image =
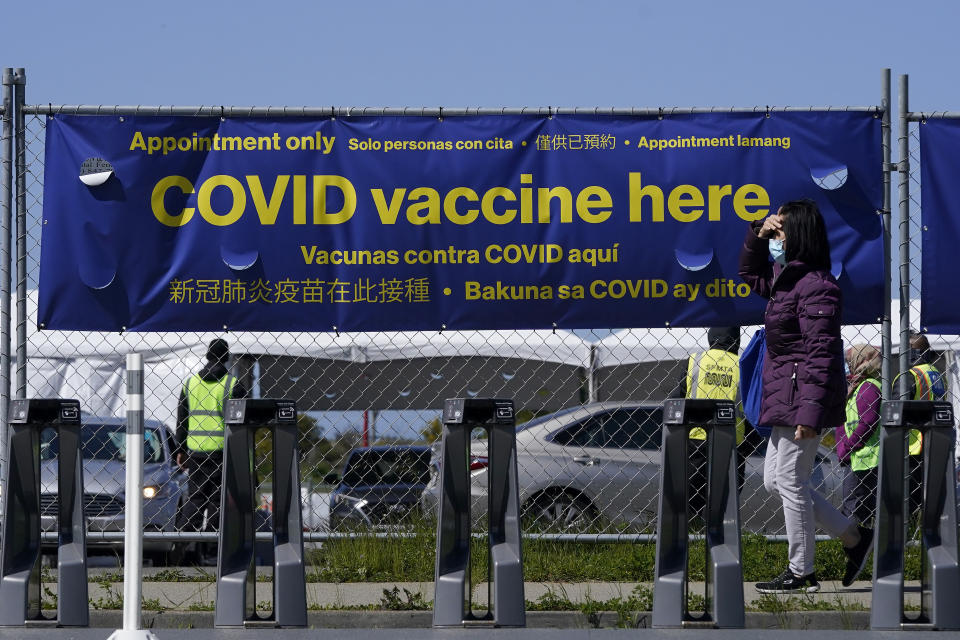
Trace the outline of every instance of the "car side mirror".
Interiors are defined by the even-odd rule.
[[[334,485],[339,484],[340,480],[340,474],[333,472],[331,472],[324,475],[322,480],[323,484]]]

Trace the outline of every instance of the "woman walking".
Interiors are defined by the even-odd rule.
[[[760,424],[773,425],[767,449],[764,468],[764,488],[782,499],[788,545],[789,565],[777,578],[755,585],[759,593],[818,592],[819,586],[814,570],[815,524],[843,542],[848,561],[842,585],[850,586],[865,564],[873,541],[872,531],[859,527],[811,487],[811,476],[822,430],[843,423],[846,392],[841,334],[841,292],[832,272],[829,245],[824,220],[815,202],[804,199],[785,203],[774,215],[750,224],[740,258],[740,275],[756,293],[768,299],[765,315],[767,350],[764,364]]]

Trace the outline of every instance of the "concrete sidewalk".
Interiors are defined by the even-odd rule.
[[[314,610],[326,610],[368,608],[391,610],[412,610],[429,608],[434,596],[434,582],[358,583],[307,583],[307,606]],[[757,593],[753,583],[744,583],[744,598],[747,610],[870,610],[873,586],[868,581],[856,582],[851,588],[843,588],[838,581],[822,581],[820,592],[815,594],[770,596]],[[215,572],[186,569],[180,572],[180,581],[155,581],[154,577],[170,577],[170,572],[146,568],[144,572],[143,597],[148,606],[165,610],[182,611],[212,610],[216,597]],[[528,581],[525,585],[525,599],[531,603],[557,601],[580,605],[605,603],[615,599],[623,601],[635,595],[642,601],[652,593],[651,583],[603,582],[553,583]],[[108,609],[119,608],[123,589],[122,581],[91,581],[89,597],[95,608]],[[271,609],[273,599],[272,582],[263,581],[256,584],[256,600],[258,608]],[[905,603],[908,608],[918,608],[920,604],[920,582],[908,582],[905,586]],[[473,604],[485,608],[488,601],[488,586],[482,582],[473,589]],[[115,574],[99,570],[91,570],[91,578],[116,578]],[[704,594],[704,583],[690,583],[690,594]],[[56,582],[43,585],[53,595],[57,594]]]

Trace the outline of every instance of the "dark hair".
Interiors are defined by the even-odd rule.
[[[732,326],[730,327],[712,327],[708,329],[708,339],[709,347],[722,350],[728,351],[735,354],[739,353],[740,335],[740,326]]]
[[[930,350],[930,345],[928,340],[924,333],[911,330],[909,334],[909,342],[910,348],[925,351]]]
[[[212,340],[209,344],[206,356],[208,360],[214,363],[225,363],[229,356],[229,349],[228,344],[225,340],[219,338]]]
[[[815,269],[830,270],[832,265],[830,255],[830,248],[824,220],[817,204],[811,198],[786,202],[780,207],[779,212],[783,219],[783,228],[786,240],[785,245],[785,257],[788,262],[798,260]]]
[[[916,366],[922,364],[933,364],[934,359],[928,339],[923,333],[911,330],[909,336],[909,348],[911,366]]]

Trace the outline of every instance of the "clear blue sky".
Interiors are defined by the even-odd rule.
[[[721,2],[523,0],[471,2],[433,0],[345,2],[102,1],[45,3],[20,1],[6,3],[0,37],[0,65],[28,68],[28,103],[344,106],[637,106],[872,105],[879,101],[881,67],[910,75],[913,109],[960,109],[960,85],[956,80],[956,31],[960,9],[956,1],[930,0],[914,6],[887,1]]]

